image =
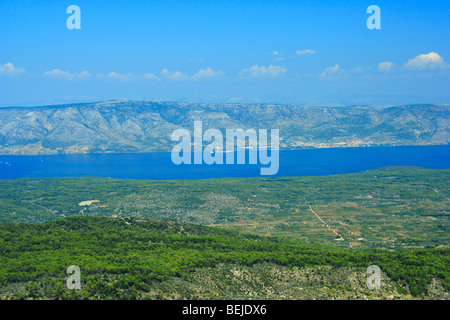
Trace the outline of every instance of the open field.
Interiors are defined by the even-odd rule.
[[[45,222],[60,217],[75,215],[170,219],[243,231],[261,235],[282,236],[300,239],[305,242],[331,244],[349,248],[372,248],[403,249],[408,248],[447,247],[450,243],[449,221],[450,197],[450,169],[436,170],[409,167],[396,168],[385,168],[359,173],[327,176],[305,177],[246,178],[159,181],[145,180],[126,180],[103,178],[44,178],[0,180],[0,222]]]

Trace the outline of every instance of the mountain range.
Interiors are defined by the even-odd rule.
[[[12,107],[0,108],[0,154],[39,154],[117,152],[145,152],[170,151],[175,143],[171,141],[171,134],[175,129],[184,128],[193,131],[195,120],[202,120],[204,129],[213,128],[221,130],[230,129],[280,129],[280,149],[336,147],[419,145],[431,145],[448,144],[450,140],[450,104],[422,104],[380,108],[365,106],[337,107],[262,104],[216,104],[194,103],[156,102],[117,100],[100,102],[32,107]]]

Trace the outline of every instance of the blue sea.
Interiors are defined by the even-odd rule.
[[[205,164],[177,165],[173,164],[169,152],[152,153],[92,154],[52,155],[20,156],[0,155],[0,179],[10,178],[37,177],[83,177],[88,176],[133,179],[154,179],[158,180],[177,179],[196,179],[234,177],[260,177],[260,169],[262,165],[236,164],[209,165]],[[339,148],[288,150],[281,150],[279,154],[279,169],[276,176],[313,176],[334,174],[353,173],[388,166],[417,166],[427,168],[450,168],[450,145],[443,146],[416,146],[382,147]]]

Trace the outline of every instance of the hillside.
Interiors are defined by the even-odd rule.
[[[436,249],[374,252],[339,249],[327,246],[309,245],[280,238],[262,237],[213,228],[172,221],[158,221],[142,219],[73,216],[42,224],[26,224],[0,223],[0,299],[7,299],[269,299],[448,299],[450,280],[448,272],[449,260],[449,248]],[[66,268],[71,265],[79,265],[81,273],[81,290],[69,290],[66,286]],[[376,264],[382,269],[380,289],[369,290],[367,286],[367,266]]]
[[[168,219],[243,231],[255,234],[295,238],[308,243],[324,243],[349,248],[409,249],[448,246],[450,242],[449,224],[450,194],[450,169],[424,169],[413,167],[392,167],[351,174],[309,177],[236,178],[195,180],[134,180],[99,178],[54,178],[0,179],[0,222],[43,222],[74,215]]]
[[[171,132],[179,127],[193,130],[193,120],[202,120],[204,128],[229,129],[263,128],[280,130],[280,148],[363,146],[372,145],[405,145],[448,144],[450,140],[450,105],[411,105],[379,109],[363,106],[340,108],[286,105],[244,104],[201,104],[127,101],[112,101],[108,102],[21,108],[0,108],[0,154],[41,154],[103,152],[139,152],[170,151],[173,145],[170,139]]]

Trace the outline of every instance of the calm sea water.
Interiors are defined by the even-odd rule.
[[[235,177],[253,177],[260,176],[260,165],[176,165],[171,162],[170,153],[148,153],[144,154],[88,154],[66,155],[20,156],[0,156],[0,178],[43,177],[80,177],[89,176],[136,179],[193,179]],[[393,147],[339,148],[319,149],[285,150],[280,151],[279,170],[276,176],[310,176],[358,172],[388,166],[418,166],[426,168],[450,168],[450,146],[446,146],[415,146]]]

